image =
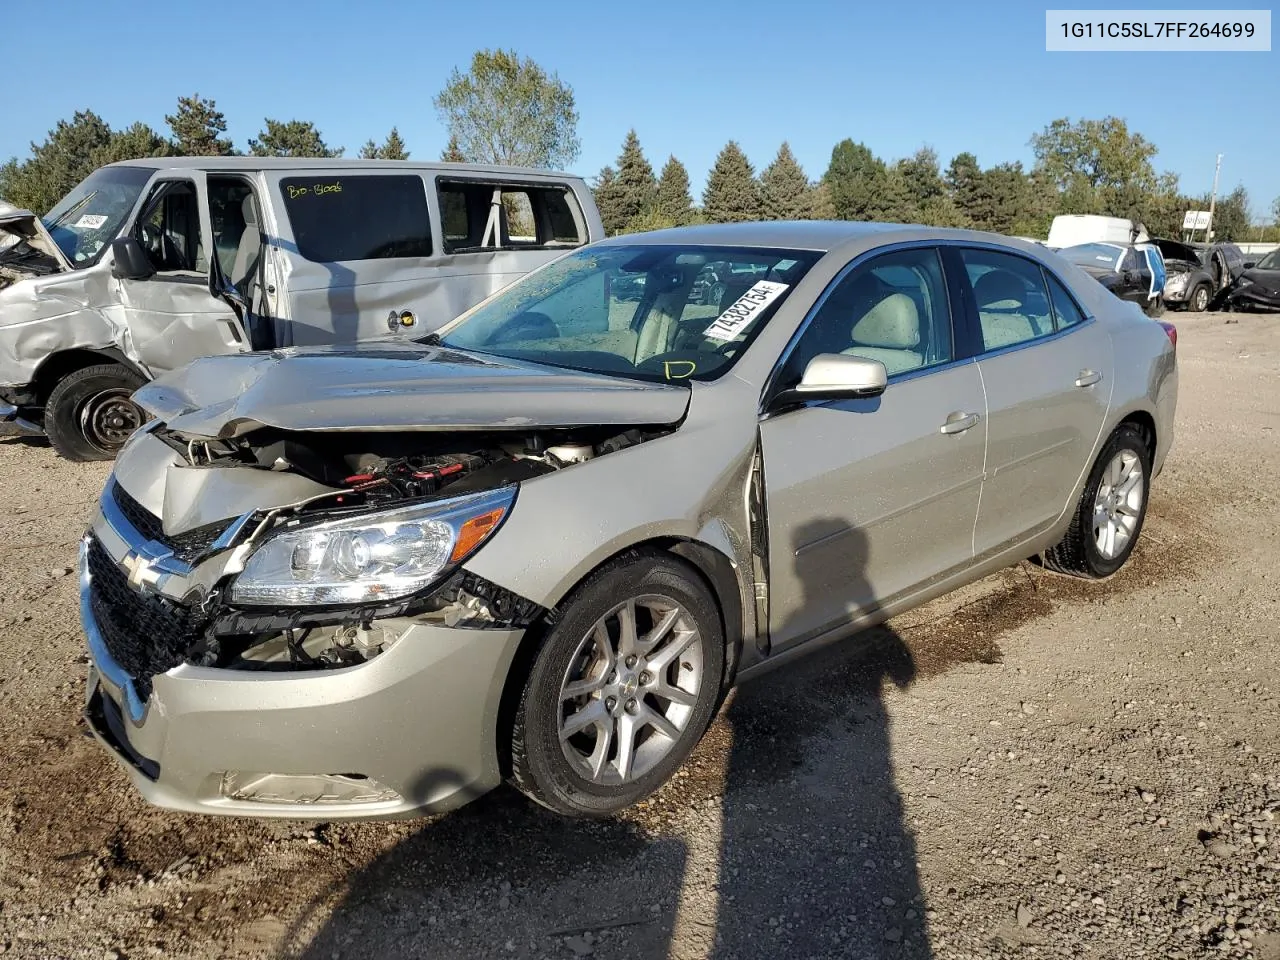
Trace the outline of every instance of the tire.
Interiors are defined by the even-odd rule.
[[[1187,302],[1187,309],[1193,312],[1205,312],[1209,309],[1210,295],[1210,290],[1208,285],[1203,283],[1196,286]]]
[[[511,731],[511,782],[530,798],[556,812],[571,817],[608,817],[656,791],[682,764],[707,729],[719,699],[725,661],[724,638],[717,603],[697,572],[684,561],[660,552],[636,552],[602,568],[577,589],[534,658],[515,711]],[[626,659],[621,620],[629,609],[640,642],[670,615],[674,622],[653,647],[633,663]],[[605,659],[598,628],[602,623],[614,667]],[[661,697],[662,689],[680,694],[681,703]],[[633,745],[625,757],[618,746],[627,740]],[[668,733],[660,733],[653,716],[666,725]],[[581,693],[566,693],[575,681]],[[562,748],[561,729],[568,733]],[[685,642],[692,629],[696,639]]]
[[[51,444],[58,454],[71,461],[83,462],[113,459],[130,434],[146,420],[146,414],[129,399],[133,392],[145,383],[145,379],[126,367],[118,364],[101,364],[74,371],[58,382],[47,399],[44,412],[44,427]]]
[[[1144,312],[1151,318],[1157,318],[1163,315],[1165,311],[1166,305],[1161,295],[1154,300],[1147,300],[1143,307]]]
[[[1146,515],[1151,474],[1151,454],[1144,435],[1135,425],[1126,423],[1117,427],[1103,448],[1090,473],[1068,531],[1062,540],[1043,554],[1042,559],[1046,567],[1061,573],[1092,579],[1101,579],[1112,575],[1124,565],[1139,539]],[[1135,488],[1117,502],[1105,499],[1116,476],[1133,477],[1124,467],[1125,463],[1140,468],[1140,476]],[[1094,517],[1098,509],[1107,511],[1105,519],[1117,530],[1132,521],[1122,542],[1113,541],[1109,549],[1098,539],[1106,533],[1095,530]],[[1118,461],[1123,465],[1118,472],[1114,466]]]

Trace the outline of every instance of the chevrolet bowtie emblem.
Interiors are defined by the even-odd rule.
[[[128,582],[131,587],[140,590],[146,587],[153,587],[157,584],[160,577],[160,572],[153,568],[149,561],[136,553],[128,553],[121,562],[128,574]]]

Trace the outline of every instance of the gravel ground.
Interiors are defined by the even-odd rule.
[[[1175,452],[1156,486],[1142,543],[1127,569],[1103,585],[1069,580],[1024,563],[738,691],[681,775],[649,803],[615,820],[587,825],[559,820],[503,789],[450,816],[390,825],[267,824],[172,815],[146,808],[78,722],[85,663],[75,610],[74,546],[108,469],[61,462],[39,445],[0,440],[0,627],[0,949],[6,956],[118,958],[550,957],[1253,957],[1280,960],[1280,817],[1277,499],[1280,495],[1280,316],[1172,315],[1180,330],[1181,396]]]

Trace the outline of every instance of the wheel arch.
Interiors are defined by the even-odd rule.
[[[43,405],[58,382],[75,371],[106,363],[114,363],[122,366],[146,380],[152,379],[146,371],[117,348],[106,347],[102,348],[76,348],[57,351],[45,359],[36,370],[32,380],[33,391]]]
[[[501,774],[505,779],[511,775],[510,733],[524,684],[539,650],[558,619],[561,611],[581,586],[607,566],[633,555],[672,555],[688,564],[710,592],[719,614],[725,643],[725,668],[716,705],[716,712],[733,684],[744,640],[743,608],[744,598],[733,560],[721,549],[704,540],[673,535],[662,535],[639,540],[613,552],[589,569],[560,596],[555,606],[526,630],[508,667],[499,701],[495,746]]]

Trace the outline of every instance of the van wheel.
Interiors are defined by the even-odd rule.
[[[1141,533],[1147,508],[1151,467],[1151,454],[1144,436],[1136,426],[1124,422],[1112,434],[1091,471],[1066,536],[1041,556],[1045,566],[1058,572],[1099,580],[1114,573],[1127,561]]]
[[[601,817],[615,813],[647,797],[671,777],[704,734],[718,701],[724,666],[724,638],[716,602],[695,571],[679,559],[659,553],[634,553],[598,571],[575,594],[536,655],[516,710],[511,737],[512,781],[529,797],[564,816]]]
[[[47,436],[56,452],[68,460],[82,462],[113,459],[130,435],[147,420],[146,416],[130,397],[146,380],[120,364],[101,364],[74,371],[58,382],[45,404],[44,423]]]

